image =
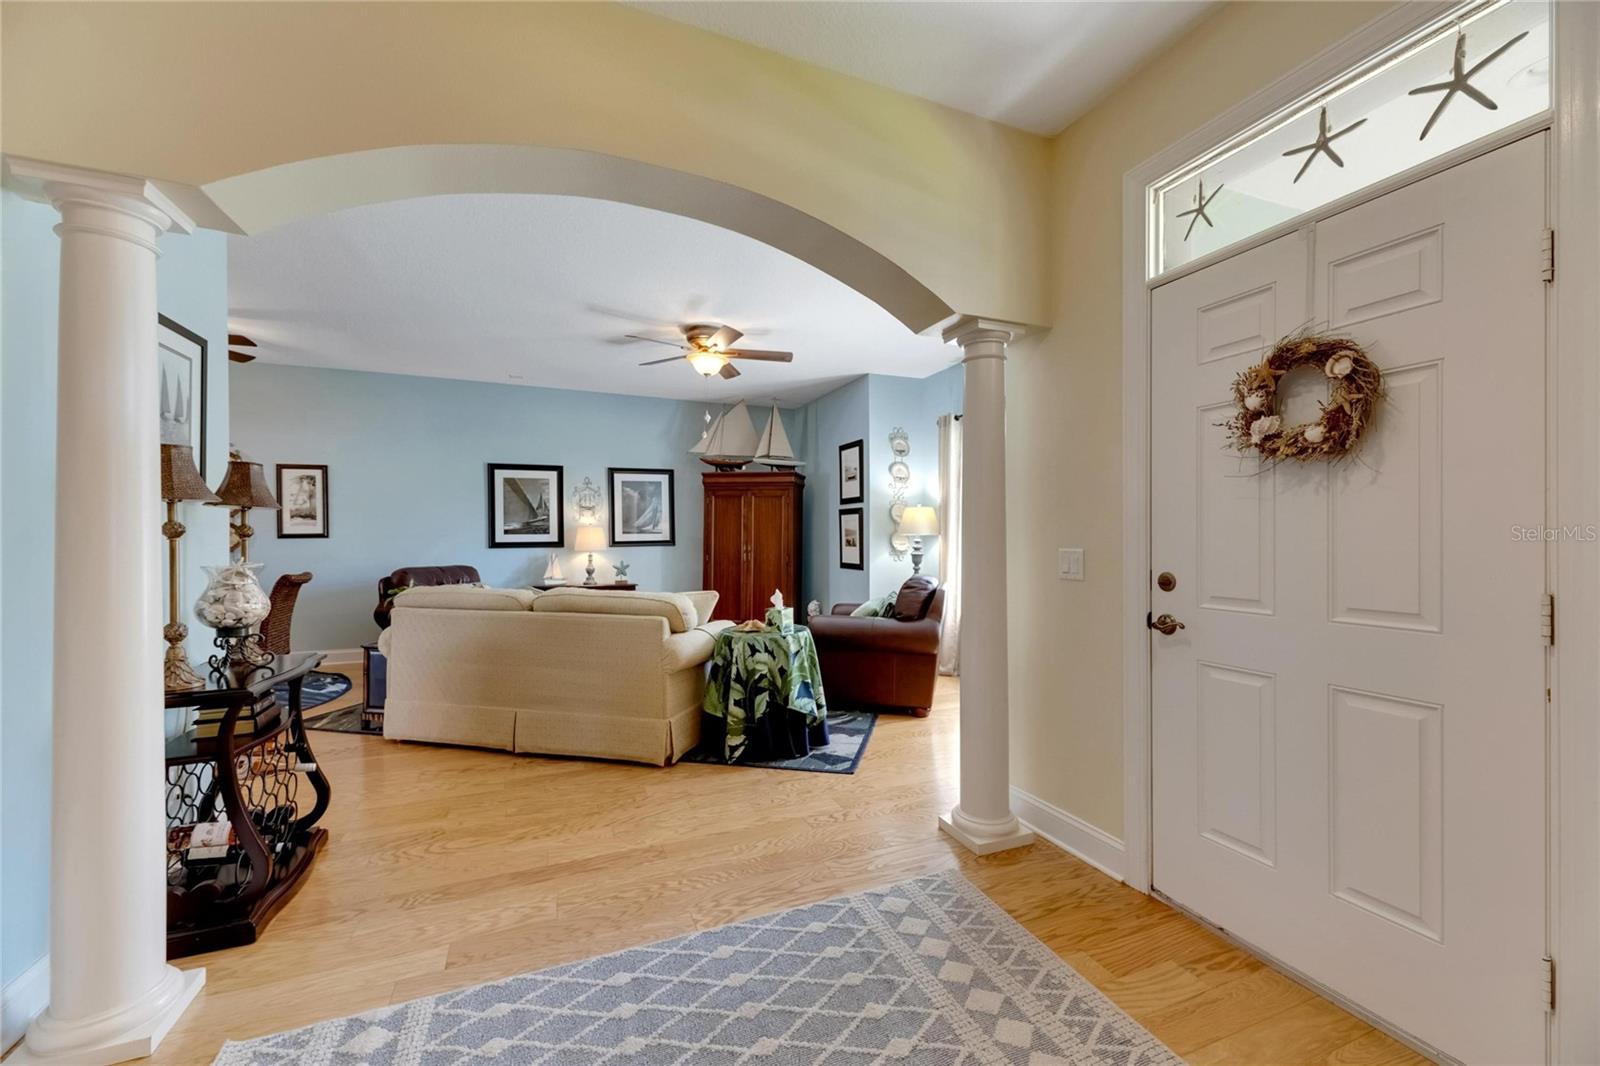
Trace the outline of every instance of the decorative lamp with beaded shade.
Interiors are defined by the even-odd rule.
[[[162,527],[163,536],[168,540],[168,621],[162,632],[166,643],[163,672],[165,688],[171,690],[200,688],[203,683],[188,662],[184,646],[188,627],[178,620],[179,572],[178,542],[186,532],[186,527],[177,520],[176,505],[181,502],[217,503],[219,499],[206,485],[196,466],[191,445],[162,444],[160,448],[161,460],[160,473],[161,497],[166,504],[166,519]]]
[[[239,545],[241,562],[248,561],[248,542],[254,531],[248,523],[249,511],[253,508],[276,510],[281,506],[267,485],[261,464],[245,460],[237,449],[232,449],[224,482],[216,489],[216,499],[207,502],[240,510],[239,520],[230,527]]]

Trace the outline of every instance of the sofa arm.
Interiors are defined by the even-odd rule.
[[[718,620],[703,624],[683,633],[669,635],[664,643],[663,664],[668,673],[702,665],[710,659],[714,648],[716,635],[735,624],[729,620]]]
[[[887,618],[828,615],[811,619],[810,629],[819,647],[823,646],[895,653],[937,654],[939,642],[939,621],[932,619],[905,622]]]
[[[862,604],[856,603],[837,603],[831,609],[830,614],[834,616],[850,616],[853,611]]]

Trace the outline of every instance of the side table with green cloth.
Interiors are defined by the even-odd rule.
[[[792,724],[802,735],[810,733],[809,743],[819,746],[827,742],[825,696],[813,638],[806,627],[790,625],[746,633],[729,627],[717,633],[703,707],[706,714],[721,720],[725,761],[737,762],[759,731],[770,736],[779,735]]]

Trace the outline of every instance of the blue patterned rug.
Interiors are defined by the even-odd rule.
[[[304,677],[302,684],[302,712],[306,711],[340,698],[352,689],[352,680],[342,673],[314,671]],[[287,683],[276,685],[273,692],[281,705],[287,707],[290,688]]]
[[[828,713],[829,744],[812,750],[806,757],[768,761],[743,760],[733,764],[726,764],[720,747],[700,745],[681,758],[685,762],[708,763],[760,768],[843,774],[852,774],[856,771],[876,724],[877,714],[865,711],[846,711]]]
[[[952,871],[641,947],[244,1042],[227,1042],[213,1066],[438,1066],[493,1063],[535,1066],[894,1066],[1182,1066],[1175,1055],[956,872]]]

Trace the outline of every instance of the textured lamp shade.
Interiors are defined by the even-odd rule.
[[[910,536],[937,536],[939,532],[938,516],[934,507],[926,505],[916,505],[905,508],[897,532]]]
[[[230,460],[224,481],[216,491],[216,499],[210,502],[231,507],[278,509],[280,505],[269,489],[265,480],[261,464],[236,458]]]
[[[196,466],[192,446],[163,444],[160,448],[161,460],[161,499],[167,502],[201,501],[208,503],[218,503],[218,498],[205,483]]]
[[[598,525],[579,525],[577,529],[574,549],[579,552],[590,553],[604,550],[607,546],[607,539],[605,529]]]

